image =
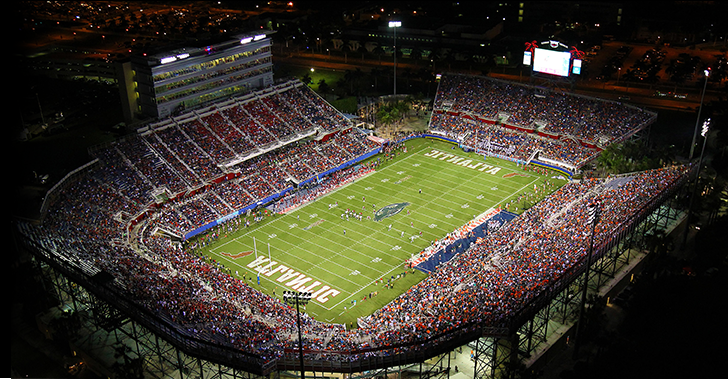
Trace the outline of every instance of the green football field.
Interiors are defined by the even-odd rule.
[[[350,325],[358,317],[369,315],[424,278],[425,274],[417,270],[405,269],[405,260],[420,252],[436,240],[455,230],[481,214],[526,194],[533,194],[535,185],[543,187],[547,178],[553,185],[548,188],[549,193],[566,183],[565,179],[555,179],[556,173],[550,172],[548,176],[519,168],[512,162],[467,153],[452,144],[432,139],[417,138],[407,142],[407,151],[386,162],[382,154],[369,158],[383,160],[376,171],[290,212],[273,216],[209,245],[205,254],[229,268],[231,274],[243,279],[253,287],[281,299],[284,290],[312,291],[313,298],[304,311],[320,321]],[[539,195],[517,200],[510,205],[510,210],[518,213],[544,196],[546,191],[541,191]],[[363,214],[361,221],[354,217],[353,212]]]

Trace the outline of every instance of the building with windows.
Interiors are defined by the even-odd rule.
[[[176,48],[168,48],[158,52],[135,55],[122,65],[123,80],[120,84],[125,116],[127,120],[135,118],[164,118],[192,108],[236,94],[244,93],[273,84],[273,68],[271,48],[272,43],[268,30],[254,33],[231,35],[217,41],[198,41]]]

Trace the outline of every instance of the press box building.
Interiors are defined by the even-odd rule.
[[[183,47],[169,49],[153,54],[136,55],[123,65],[123,83],[120,83],[125,116],[128,121],[137,118],[165,118],[181,111],[224,98],[234,94],[239,94],[265,87],[273,83],[272,45],[270,36],[264,31],[254,33],[232,35],[216,42],[208,41],[187,44]]]

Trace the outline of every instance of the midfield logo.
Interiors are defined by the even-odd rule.
[[[313,228],[314,227],[319,225],[325,221],[322,219],[319,220],[313,223],[308,226],[302,229],[307,231]]]
[[[411,204],[407,202],[402,202],[404,203],[399,203],[391,204],[380,209],[376,212],[374,217],[374,221],[378,221],[395,215],[402,211],[406,206]]]
[[[409,179],[413,177],[410,175],[407,176],[401,179],[396,182],[395,183],[395,184],[399,184],[403,182],[408,180]]]

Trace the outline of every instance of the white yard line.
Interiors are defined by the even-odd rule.
[[[317,251],[321,251],[331,253],[330,257],[326,258],[313,251],[306,251],[306,253],[319,259],[319,263],[312,264],[311,269],[321,270],[360,289],[348,293],[349,295],[330,307],[327,307],[322,304],[312,303],[324,309],[330,311],[336,307],[341,306],[344,302],[349,301],[356,295],[376,282],[379,277],[388,277],[394,270],[402,269],[400,264],[391,265],[388,271],[381,271],[374,268],[371,263],[352,258],[350,252],[367,259],[372,258],[367,255],[359,252],[356,246],[362,246],[378,252],[378,254],[386,256],[391,259],[395,259],[400,260],[399,256],[391,254],[386,250],[366,244],[367,238],[359,238],[357,244],[346,246],[317,234],[317,238],[329,243],[327,247],[314,242],[313,244],[317,247]],[[493,194],[483,191],[482,186],[472,186],[475,177],[479,180],[506,188],[500,189],[509,191],[515,187],[494,178],[490,181],[488,177],[478,175],[467,180],[463,180],[463,177],[448,172],[444,173],[442,170],[437,168],[436,161],[430,164],[429,160],[424,159],[425,164],[420,164],[418,170],[427,172],[447,178],[457,185],[444,192],[437,198],[429,201],[423,204],[418,204],[417,210],[424,207],[430,209],[434,204],[446,206],[446,208],[459,207],[463,204],[451,200],[453,197],[465,203],[475,200],[470,199],[466,199],[461,196],[445,196],[453,191],[474,192],[487,197],[486,201],[491,202]],[[368,267],[373,272],[378,274],[376,278],[366,275],[359,274],[358,276],[371,281],[367,284],[362,286],[360,281],[353,281],[334,272],[324,267],[332,264],[344,270],[350,269],[346,266],[332,260],[340,257],[352,261],[352,263]],[[243,246],[249,245],[241,241],[248,239],[252,239],[252,234],[257,232],[262,228],[270,228],[281,234],[286,233],[290,233],[290,229],[283,228],[278,225],[279,222],[287,223],[291,220],[277,219],[261,225],[255,226],[242,235],[211,250],[217,253],[230,243],[235,242]],[[402,169],[402,164],[413,157],[416,156],[420,157],[423,151],[434,150],[443,151],[426,146],[406,157],[375,172],[381,174],[380,176],[389,178],[391,180],[386,184],[393,184],[398,179],[403,177],[403,175],[393,176],[390,171],[394,170],[401,171],[407,171]],[[370,173],[356,180],[341,186],[321,196],[314,201],[310,201],[296,208],[287,214],[288,216],[301,212],[302,215],[304,211],[309,205],[318,202],[326,202],[323,200],[337,193],[341,190],[348,187],[360,184],[362,180],[375,173]],[[381,186],[378,184],[368,191],[363,187],[358,191],[363,193],[368,202],[361,204],[369,207],[372,203],[371,198],[374,197],[376,203],[379,199],[386,198],[392,194],[385,191],[380,190]],[[350,222],[355,223],[358,228],[362,227],[372,232],[369,236],[352,231],[348,232],[362,237],[375,238],[376,234],[385,233],[369,226],[365,220],[361,221],[343,221],[337,224],[338,227],[345,227]],[[295,256],[287,252],[280,254],[280,245],[283,244],[294,248],[298,246],[293,242],[287,241],[280,239],[275,241],[279,253],[275,254],[279,259],[277,261],[273,255],[270,257],[279,264],[284,264],[287,262],[280,260],[281,255]],[[462,226],[462,223],[453,223],[429,215],[425,213],[417,213],[421,223],[423,215],[426,219],[431,219],[433,224],[436,222],[454,228]],[[535,178],[519,189],[503,197],[500,201],[495,203],[497,205],[516,195],[540,179],[542,177],[532,175],[528,173],[523,174]],[[233,265],[257,274],[256,270],[250,270],[246,265],[240,264],[227,257],[222,258],[226,260]],[[269,241],[261,239],[260,242],[262,248],[261,255],[267,256],[267,250],[265,246]],[[270,278],[263,276],[260,283],[264,281],[277,285],[283,285]],[[331,249],[332,244],[342,247],[341,251]],[[421,185],[425,190],[442,191],[434,188],[429,188],[425,185]],[[296,234],[295,238],[306,239],[306,237],[298,234]],[[498,165],[491,165],[507,170],[511,169]],[[342,207],[334,208],[334,212],[340,212]],[[404,241],[402,245],[409,244],[414,247],[415,245]],[[400,233],[404,230],[398,229],[394,233]],[[332,229],[332,227],[322,226],[328,229]],[[365,208],[368,214],[370,208]],[[307,219],[315,221],[318,217],[311,219]],[[408,226],[405,226],[406,229],[412,229]],[[401,220],[397,224],[403,224]],[[458,157],[463,155],[456,154]],[[301,228],[300,224],[297,228]]]

